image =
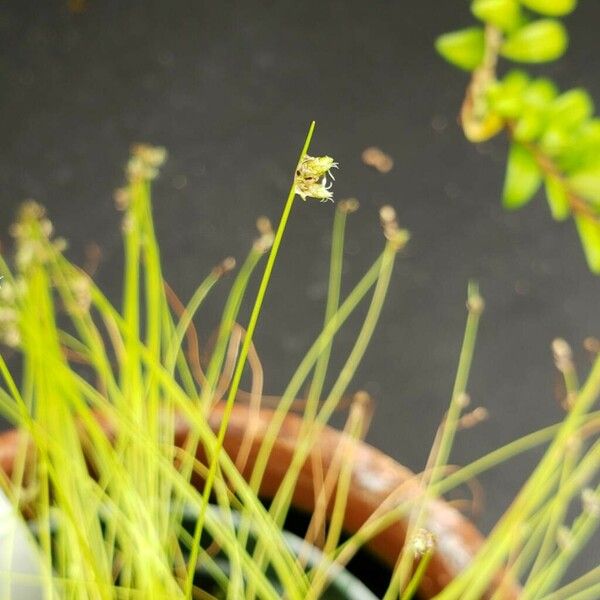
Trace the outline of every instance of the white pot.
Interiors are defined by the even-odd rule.
[[[22,520],[16,513],[8,500],[0,489],[0,600],[43,600],[44,597],[40,562],[28,528]]]

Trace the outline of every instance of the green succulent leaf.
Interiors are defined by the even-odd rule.
[[[555,60],[564,54],[568,44],[568,35],[565,28],[560,22],[553,19],[539,19],[528,24],[509,35],[501,48],[501,55],[516,62],[540,63]]]
[[[600,273],[600,223],[589,217],[581,215],[576,215],[575,220],[588,265],[591,271],[597,274]]]
[[[540,186],[542,179],[542,175],[539,167],[533,155],[524,147],[521,144],[513,143],[509,151],[503,195],[503,204],[505,208],[512,210],[518,209],[528,203],[533,197]]]
[[[544,78],[538,78],[531,82],[531,83],[523,93],[523,99],[525,103],[532,107],[535,107],[541,109],[546,109],[553,100],[557,97],[558,91],[555,85],[551,80]]]
[[[529,77],[523,71],[517,70],[511,70],[502,81],[490,86],[488,93],[488,100],[492,109],[504,118],[516,118],[522,113],[524,98],[524,93],[529,83]]]
[[[548,175],[545,179],[545,190],[547,199],[550,209],[553,218],[558,221],[564,221],[570,216],[570,208],[568,198],[568,191],[564,182],[559,178],[553,175]]]
[[[563,16],[573,11],[577,4],[577,0],[520,0],[522,5],[529,9],[544,15],[551,16]]]
[[[513,133],[516,140],[522,142],[531,142],[537,139],[543,131],[544,121],[539,111],[530,109],[525,111],[517,121]]]
[[[580,124],[593,115],[594,107],[593,102],[590,96],[584,89],[577,88],[568,91],[560,95],[553,103],[550,110],[550,118],[555,125],[563,127],[572,127]]]
[[[440,55],[452,64],[464,70],[471,71],[477,68],[483,60],[485,44],[483,28],[473,27],[445,34],[438,37],[435,43],[436,49]]]
[[[582,124],[581,131],[581,140],[583,144],[588,145],[594,147],[600,144],[600,118],[595,117]]]
[[[517,0],[474,0],[471,7],[471,10],[475,17],[486,23],[493,25],[505,31],[511,31],[520,24],[522,17],[520,6]]]
[[[577,194],[595,203],[600,204],[600,163],[595,164],[579,170],[572,174],[568,180],[570,188]]]
[[[561,126],[552,124],[553,125],[548,126],[540,141],[541,148],[544,153],[553,158],[561,156],[570,146],[571,138],[567,129]]]

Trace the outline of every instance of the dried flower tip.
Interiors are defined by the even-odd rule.
[[[61,253],[65,251],[68,247],[68,243],[66,239],[62,237],[58,237],[53,240],[52,245],[55,251],[59,253]]]
[[[223,269],[227,272],[232,270],[236,267],[236,262],[235,258],[230,256],[225,259],[224,260],[222,264]]]
[[[473,427],[488,419],[489,418],[489,414],[488,410],[484,407],[476,407],[475,409],[468,413],[462,416],[459,421],[458,426],[461,429],[468,429]]]
[[[234,269],[236,265],[236,262],[235,258],[230,256],[224,259],[220,264],[215,267],[215,272],[217,276],[221,276]]]
[[[267,218],[263,217],[257,221],[257,227],[261,235],[254,243],[254,249],[259,252],[264,253],[270,249],[274,240],[274,234],[270,222]]]
[[[42,264],[48,261],[55,252],[62,252],[66,247],[66,242],[60,238],[51,241],[53,230],[52,224],[46,217],[45,208],[33,201],[27,201],[21,207],[17,222],[11,227],[10,231],[17,243],[17,250],[15,256],[15,262],[21,272],[35,262]]]
[[[574,368],[571,348],[565,340],[561,338],[557,338],[552,343],[552,348],[555,364],[558,370],[563,373],[567,373],[572,372]]]
[[[380,217],[382,225],[385,228],[391,226],[398,227],[396,217],[396,212],[394,208],[389,205],[384,205],[380,210]]]
[[[16,292],[15,287],[8,281],[7,281],[2,278],[2,282],[0,286],[0,301],[7,304],[11,304],[15,301],[16,297]]]
[[[122,220],[121,227],[122,233],[126,235],[130,233],[134,230],[135,222],[135,217],[131,212],[127,212],[124,216]]]
[[[362,153],[361,157],[364,164],[374,168],[381,173],[385,174],[391,171],[394,165],[394,162],[391,156],[382,151],[380,148],[372,146],[365,149]]]
[[[461,409],[465,409],[466,408],[470,405],[471,399],[469,395],[466,392],[462,392],[457,395],[456,401],[458,405]]]
[[[400,229],[385,233],[385,236],[392,245],[396,251],[402,250],[406,245],[410,239],[410,233],[405,229]]]
[[[19,348],[21,341],[21,336],[19,330],[15,327],[5,329],[4,331],[0,329],[0,341],[7,346],[11,348]]]
[[[126,171],[127,175],[127,179],[131,182],[136,181],[142,181],[145,179],[149,179],[150,172],[141,160],[137,157],[132,157],[128,160]],[[156,170],[152,169],[152,173]]]
[[[117,210],[122,211],[126,210],[129,206],[131,198],[129,191],[125,188],[118,188],[114,193],[113,197]]]
[[[273,235],[273,230],[271,222],[266,216],[262,216],[257,219],[256,226],[258,230],[261,235],[267,235],[265,234]]]
[[[28,200],[23,203],[19,212],[18,221],[22,222],[25,221],[38,221],[46,216],[46,212],[45,208],[34,200]]]
[[[323,202],[334,199],[331,191],[332,183],[327,181],[327,174],[334,180],[331,169],[338,168],[338,164],[330,156],[317,157],[313,157],[306,155],[300,161],[296,170],[294,183],[295,189],[295,193],[304,200],[308,197],[317,199]]]
[[[416,531],[411,540],[410,545],[415,558],[419,558],[433,550],[435,546],[435,537],[431,532],[422,528]]]
[[[565,551],[571,547],[573,543],[573,535],[570,529],[565,526],[562,526],[558,528],[556,536],[556,540],[558,547]]]
[[[13,308],[5,307],[0,307],[0,326],[5,326],[9,324],[13,324],[16,323],[18,315],[17,311]]]
[[[404,229],[400,229],[397,222],[395,210],[391,206],[387,205],[380,208],[380,218],[386,239],[391,243],[396,251],[402,249],[411,237],[408,231]]]
[[[353,397],[353,403],[356,403],[358,405],[367,406],[372,403],[372,399],[368,392],[362,390],[358,390]]]
[[[18,312],[12,307],[5,306],[0,308],[0,342],[4,343],[5,345],[13,348],[18,346],[20,342],[20,336],[18,324]]]
[[[354,394],[350,408],[347,425],[353,423],[359,426],[360,431],[359,436],[362,437],[365,435],[369,425],[372,412],[372,398],[366,391],[360,390]]]
[[[600,353],[600,340],[592,336],[585,338],[583,345],[585,350],[591,353],[596,354]]]
[[[41,219],[40,222],[40,228],[42,235],[48,239],[52,236],[53,230],[54,229],[52,223],[47,219]]]
[[[158,174],[158,169],[164,162],[166,158],[166,150],[161,147],[157,147],[141,144],[137,144],[132,147],[132,155],[128,162],[126,171],[129,181],[133,182],[147,180],[147,181],[155,179]]]
[[[167,155],[166,149],[163,147],[147,145],[148,144],[134,144],[132,147],[132,154],[140,159],[149,166],[157,168],[161,166],[165,162]]]
[[[596,491],[590,488],[585,488],[582,492],[581,497],[584,510],[590,515],[596,518],[600,518],[600,494]]]
[[[564,397],[560,399],[560,405],[562,409],[568,412],[572,409],[576,402],[577,398],[577,392],[568,392]]]
[[[89,276],[93,276],[93,275],[97,270],[102,258],[102,250],[100,246],[95,242],[89,242],[85,247],[85,259],[84,270]]]
[[[481,314],[485,307],[485,302],[481,295],[477,292],[471,295],[470,296],[467,301],[467,308],[469,312],[476,314]]]
[[[40,234],[48,238],[52,232],[52,226],[49,221],[45,218],[46,214],[45,209],[40,205],[34,201],[28,199],[21,207],[18,214],[17,221],[10,227],[10,233],[18,242],[39,237]]]
[[[74,304],[70,307],[73,312],[78,313],[85,313],[89,311],[92,300],[91,282],[87,276],[83,274],[80,274],[71,280],[71,289],[73,294]]]
[[[349,198],[343,200],[338,203],[338,210],[347,214],[353,213],[358,210],[359,206],[359,201],[354,198]]]

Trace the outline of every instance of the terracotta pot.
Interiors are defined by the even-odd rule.
[[[349,533],[355,533],[392,492],[398,503],[416,498],[420,492],[419,484],[412,472],[367,443],[360,442],[354,451],[352,479],[344,522],[344,530]],[[483,536],[468,519],[444,501],[433,500],[429,508],[425,528],[436,536],[436,547],[420,589],[421,598],[430,598],[441,591],[460,571],[467,567],[483,542]],[[264,408],[257,413],[244,404],[234,405],[224,442],[224,448],[234,459],[251,423],[253,432],[248,459],[242,474],[248,478],[274,412]],[[260,491],[262,497],[269,499],[273,497],[291,461],[302,420],[294,414],[288,414],[271,454]],[[407,523],[403,518],[368,542],[367,548],[388,566],[393,567],[405,542]],[[304,465],[294,494],[293,503],[295,508],[310,513],[314,510],[315,500],[313,461],[309,459]],[[324,473],[332,462],[335,451],[342,440],[342,433],[330,427],[325,427],[316,444],[315,452],[322,462]],[[10,475],[17,450],[17,432],[11,430],[0,435],[0,468]],[[182,417],[176,424],[176,443],[181,446],[190,430],[186,422]],[[519,585],[504,582],[502,598],[508,600],[520,598]],[[217,405],[210,417],[211,426],[216,432],[221,422],[223,405]],[[107,429],[106,421],[100,420]]]

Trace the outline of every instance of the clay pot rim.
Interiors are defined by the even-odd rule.
[[[359,440],[354,449],[352,478],[343,528],[350,534],[354,533],[394,490],[399,502],[413,498],[422,491],[414,473],[389,456],[367,443]],[[469,564],[484,541],[484,537],[470,520],[444,500],[432,500],[425,528],[435,535],[436,547],[420,589],[422,597],[429,598],[437,594]],[[249,422],[252,428],[252,437],[248,459],[241,473],[247,478],[250,474],[258,451],[274,413],[271,409],[262,408],[257,411],[244,404],[236,404],[233,408],[224,440],[224,448],[234,460],[243,439],[247,437]],[[302,421],[300,416],[290,413],[286,416],[270,457],[260,490],[260,496],[268,500],[272,498],[289,464]],[[394,564],[405,541],[407,520],[402,518],[366,544],[366,548],[391,568]],[[293,507],[310,514],[314,510],[315,496],[310,457],[302,468],[293,499]],[[325,425],[314,446],[325,470],[331,463],[335,450],[344,438],[344,433]],[[18,431],[11,429],[0,434],[0,469],[10,476],[17,451]],[[176,421],[175,443],[181,446],[189,432],[189,426],[183,417]],[[520,597],[520,589],[517,584],[505,581],[503,598],[510,600]],[[223,404],[219,403],[212,411],[209,419],[211,427],[216,431],[221,423]],[[107,420],[100,417],[99,421],[109,436],[111,428]]]

